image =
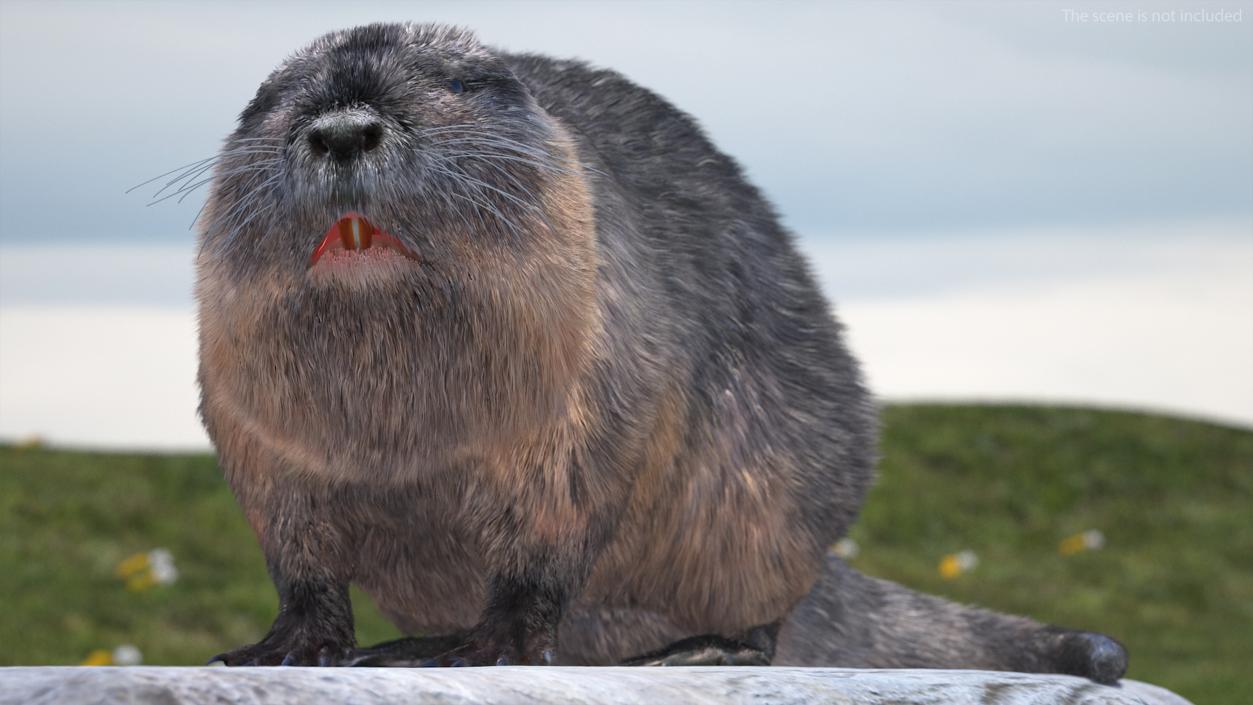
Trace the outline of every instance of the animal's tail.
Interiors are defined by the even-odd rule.
[[[773,661],[774,665],[970,669],[1073,674],[1102,683],[1115,683],[1124,673],[1128,662],[1125,647],[1106,635],[1045,625],[1031,620],[962,605],[910,590],[894,583],[862,575],[834,556],[829,556],[816,586],[784,622]]]

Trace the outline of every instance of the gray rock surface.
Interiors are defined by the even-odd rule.
[[[862,670],[819,668],[621,668],[513,667],[438,669],[221,668],[203,667],[0,667],[0,705],[20,705],[134,703],[143,705],[224,704],[312,705],[513,704],[697,705],[713,703],[879,705],[1098,705],[1190,705],[1188,701],[1159,687],[1127,680],[1118,687],[1101,686],[1075,677],[974,671],[908,670]]]

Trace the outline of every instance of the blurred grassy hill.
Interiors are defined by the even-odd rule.
[[[881,474],[852,537],[860,548],[852,563],[865,572],[967,602],[1112,634],[1129,645],[1132,676],[1170,688],[1199,703],[1239,702],[1253,687],[1253,432],[1196,422],[1128,413],[1040,407],[900,405],[885,409]],[[210,455],[103,454],[0,446],[0,665],[80,663],[92,650],[133,643],[149,664],[195,664],[220,651],[260,638],[275,613],[276,599],[254,539]],[[145,587],[118,576],[120,562],[157,547],[169,550],[179,574],[175,583]],[[397,633],[358,595],[358,638],[366,644]],[[1064,538],[1090,529],[1103,533],[1106,546],[1063,557],[1057,547]],[[936,569],[944,555],[970,550],[980,559],[976,567],[948,580]]]

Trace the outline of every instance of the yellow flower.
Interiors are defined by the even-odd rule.
[[[139,553],[128,557],[118,564],[115,571],[118,578],[129,578],[147,570],[149,566],[149,557],[147,553]]]
[[[110,665],[125,666],[137,665],[142,663],[142,654],[138,648],[130,644],[122,644],[111,651],[104,649],[97,649],[90,652],[86,659],[81,662],[81,666],[106,666]]]
[[[1097,550],[1104,546],[1105,538],[1099,530],[1091,529],[1065,538],[1059,544],[1058,551],[1063,556],[1071,556],[1086,550]]]
[[[102,666],[109,665],[113,662],[112,654],[109,650],[101,649],[97,649],[90,652],[86,659],[79,665],[86,666]]]
[[[169,550],[158,548],[145,553],[132,555],[120,562],[117,566],[115,572],[118,577],[124,579],[128,590],[139,591],[158,585],[170,585],[178,579],[178,573]]]
[[[951,580],[963,573],[972,570],[978,563],[977,555],[972,550],[964,550],[960,552],[945,555],[939,564],[938,571],[944,579]]]

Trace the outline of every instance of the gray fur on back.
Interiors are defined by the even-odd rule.
[[[860,575],[823,556],[854,520],[874,472],[876,434],[875,407],[809,267],[766,199],[686,114],[618,74],[574,61],[496,52],[455,27],[410,24],[369,26],[331,33],[294,55],[268,78],[243,114],[218,167],[202,233],[199,263],[202,412],[229,481],[261,543],[284,605],[270,636],[226,658],[297,662],[353,644],[347,584],[359,584],[408,633],[468,633],[473,659],[549,659],[560,621],[561,662],[611,663],[684,637],[742,639],[769,656],[780,624],[779,662],[846,665],[1003,667],[1093,674],[1089,656],[1108,645],[1016,618],[968,609]],[[336,277],[315,272],[308,253],[349,209],[362,212],[416,255],[415,262]],[[332,161],[309,145],[318,119],[349,114],[375,119],[381,138],[353,161]]]

